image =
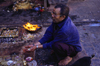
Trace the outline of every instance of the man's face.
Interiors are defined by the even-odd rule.
[[[54,23],[58,23],[62,21],[62,19],[63,21],[65,17],[60,15],[60,12],[61,8],[54,8],[52,13],[50,14],[52,14],[52,18]]]

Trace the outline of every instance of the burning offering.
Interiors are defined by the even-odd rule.
[[[37,25],[30,24],[29,22],[24,25],[23,26],[26,30],[31,31],[36,31],[40,29],[41,27],[36,24]]]

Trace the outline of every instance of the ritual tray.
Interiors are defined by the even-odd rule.
[[[4,27],[6,28],[1,28],[0,31],[1,29],[0,33],[0,37],[3,38],[4,37],[6,38],[9,37],[7,38],[12,37],[13,38],[18,37],[19,33],[19,28],[17,27],[12,27],[8,28],[10,27]]]

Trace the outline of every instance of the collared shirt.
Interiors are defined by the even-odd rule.
[[[77,29],[73,22],[71,20],[69,16],[68,18],[61,22],[57,24],[53,23],[48,27],[44,35],[39,41],[42,45],[43,43],[43,48],[52,48],[52,44],[56,43],[54,42],[59,42],[74,46],[77,52],[81,51],[82,49],[79,39],[79,34]],[[56,25],[57,28],[55,28]]]

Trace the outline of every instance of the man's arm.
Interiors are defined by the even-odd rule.
[[[50,25],[47,29],[44,35],[39,41],[42,45],[43,44],[47,42],[50,42],[53,38],[53,25]]]
[[[67,35],[64,35],[66,34],[62,32],[60,33],[61,32],[57,33],[57,34],[54,39],[54,40],[51,41],[47,43],[43,44],[43,48],[52,48],[52,44],[54,44],[56,42],[60,42],[64,43],[62,42],[67,41],[66,37],[67,39]]]

